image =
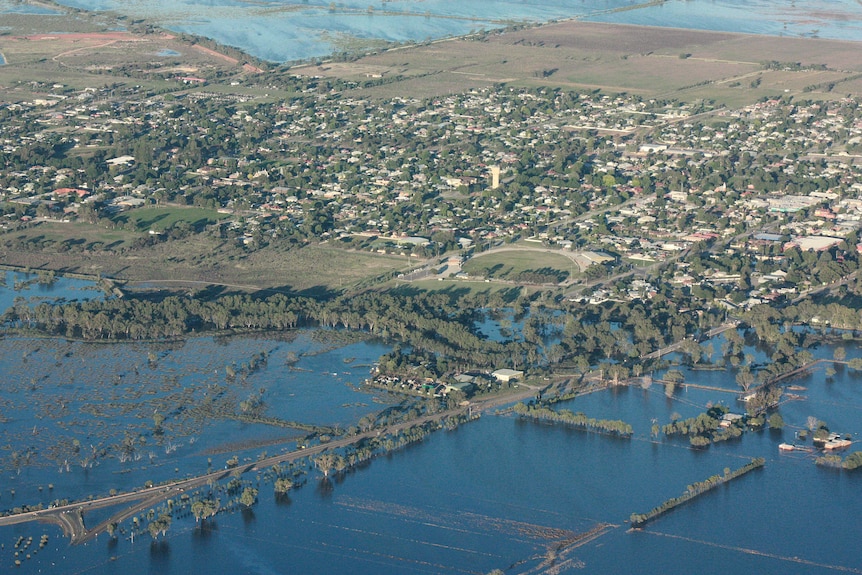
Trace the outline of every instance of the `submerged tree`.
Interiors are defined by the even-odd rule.
[[[274,484],[274,490],[277,495],[282,495],[287,493],[293,486],[293,482],[288,478],[278,478]]]
[[[240,497],[240,503],[247,507],[251,506],[257,501],[258,491],[256,488],[250,487],[246,487],[243,491]]]
[[[774,429],[778,430],[783,428],[785,424],[782,416],[778,413],[773,413],[768,419],[768,425],[770,429]]]
[[[336,458],[334,454],[329,452],[324,452],[314,460],[315,465],[324,475],[324,477],[328,477],[329,472],[330,472],[335,464]]]
[[[154,540],[160,534],[164,536],[172,521],[172,516],[168,513],[162,513],[157,520],[149,522],[148,529]]]
[[[213,516],[217,513],[220,505],[220,499],[214,499],[208,498],[193,502],[191,508],[192,513],[197,521],[203,520]]]
[[[755,379],[754,374],[750,370],[749,366],[742,366],[736,376],[736,381],[739,386],[746,392],[749,390]]]

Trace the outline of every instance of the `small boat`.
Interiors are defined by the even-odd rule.
[[[795,446],[791,444],[783,443],[782,443],[778,446],[780,451],[793,451],[795,450]]]

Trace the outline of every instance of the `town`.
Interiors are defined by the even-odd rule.
[[[129,249],[98,241],[48,241],[11,233],[47,222],[87,222],[102,228],[144,231],[133,247],[181,239],[191,233],[210,234],[253,252],[271,245],[297,246],[325,242],[344,249],[405,257],[403,278],[425,277],[453,266],[440,279],[495,279],[491,270],[470,273],[458,268],[465,260],[507,246],[555,251],[571,259],[571,266],[521,277],[525,284],[572,286],[611,277],[624,280],[583,287],[576,297],[588,302],[649,297],[670,285],[732,310],[794,297],[848,277],[855,270],[862,187],[859,165],[862,125],[855,98],[816,103],[788,98],[768,99],[734,110],[700,101],[697,105],[629,96],[496,86],[437,98],[373,100],[353,97],[357,85],[313,76],[289,76],[295,96],[288,100],[264,103],[202,91],[160,96],[131,86],[70,90],[58,84],[41,86],[45,97],[0,105],[4,125],[2,189],[6,249],[98,253]],[[186,207],[205,208],[209,216],[193,223],[179,220],[167,229],[139,230],[135,209]],[[622,271],[657,270],[648,280]]]
[[[572,20],[533,25],[514,20],[454,38],[386,44],[332,34],[343,49],[330,57],[276,64],[133,16],[0,1],[0,13],[12,20],[0,40],[0,247],[3,367],[0,528],[7,527],[0,563],[37,571],[148,564],[159,572],[276,570],[330,572],[349,564],[358,570],[559,573],[580,569],[668,571],[699,568],[693,557],[729,568],[854,570],[859,557],[824,541],[855,518],[843,489],[862,462],[857,444],[862,229],[862,68],[853,42],[608,24]],[[402,2],[375,10],[332,4],[319,15],[331,21],[409,19]],[[307,18],[314,6],[266,6],[260,10]],[[610,11],[689,9],[651,2]],[[208,16],[241,14],[241,6],[206,7]],[[749,508],[745,523],[727,510]]]

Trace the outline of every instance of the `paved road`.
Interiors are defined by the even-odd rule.
[[[149,488],[51,508],[8,516],[0,518],[0,527],[34,521],[52,523],[61,527],[74,545],[94,539],[99,533],[106,531],[109,524],[118,523],[173,497],[178,497],[184,492],[243,473],[265,469],[275,465],[317,455],[325,451],[345,447],[369,438],[395,433],[411,427],[464,414],[469,410],[484,411],[509,403],[513,403],[535,396],[539,388],[523,385],[523,390],[510,394],[495,396],[479,400],[466,405],[355,435],[340,438],[330,442],[266,458],[234,468],[221,470]],[[83,520],[83,514],[88,511],[121,505],[125,503],[133,503],[92,528],[87,530]]]
[[[686,340],[681,340],[665,347],[642,356],[643,359],[656,359],[662,356],[677,350],[680,349]],[[736,328],[739,324],[735,321],[731,321],[711,329],[706,334],[707,338],[710,338],[720,334],[727,330]]]

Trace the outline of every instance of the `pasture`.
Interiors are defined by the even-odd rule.
[[[382,83],[362,89],[364,95],[430,97],[496,84],[640,94],[645,97],[695,101],[704,99],[735,106],[752,103],[761,98],[790,94],[800,98],[829,99],[843,97],[854,85],[844,82],[862,72],[862,61],[858,57],[857,43],[807,38],[771,37],[677,29],[644,27],[571,21],[523,29],[427,43],[416,47],[394,49],[349,63],[326,63],[320,66],[297,67],[292,70],[306,74],[338,77],[364,83],[370,78],[381,78]],[[767,69],[766,62],[801,64],[801,70]],[[804,69],[825,66],[826,70]]]
[[[239,75],[250,72],[237,59],[186,41],[175,35],[161,32],[141,33],[111,29],[117,23],[99,15],[77,14],[73,17],[10,15],[18,23],[14,28],[15,34],[0,35],[0,51],[6,63],[0,67],[0,99],[11,102],[55,96],[62,97],[65,91],[101,87],[118,78],[134,78],[136,84],[161,91],[185,89],[182,77],[194,76]],[[46,92],[44,84],[51,89]]]

